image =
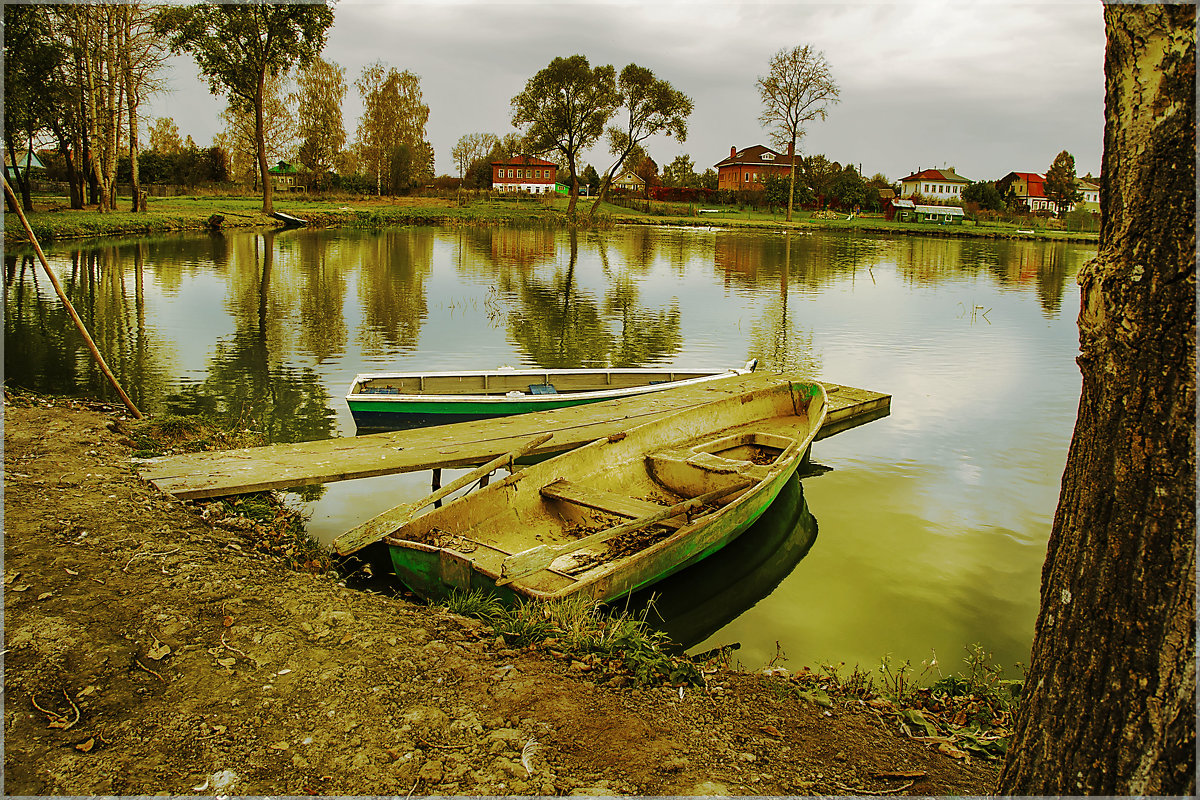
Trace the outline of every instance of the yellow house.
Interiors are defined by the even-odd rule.
[[[626,170],[614,180],[612,186],[617,189],[630,191],[641,192],[645,190],[645,181],[630,170]]]
[[[1100,211],[1099,199],[1100,187],[1095,183],[1085,178],[1076,178],[1076,189],[1081,193],[1082,199],[1074,205],[1075,210],[1082,210],[1097,213]]]

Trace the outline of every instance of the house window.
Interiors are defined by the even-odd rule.
[[[746,172],[744,175],[744,182],[749,182],[750,177],[750,173]]]

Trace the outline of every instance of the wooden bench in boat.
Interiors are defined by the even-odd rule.
[[[560,479],[541,488],[540,493],[544,498],[559,500],[615,515],[632,518],[644,517],[668,507],[661,504],[629,497],[620,494],[578,485],[564,479]],[[676,529],[686,524],[686,517],[681,515],[658,523]]]

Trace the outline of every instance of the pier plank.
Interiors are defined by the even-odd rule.
[[[139,463],[141,477],[180,499],[198,499],[414,471],[475,466],[516,448],[540,433],[554,433],[551,441],[533,450],[534,455],[561,452],[667,414],[781,380],[803,380],[799,375],[758,372],[697,385],[583,406],[427,428],[233,450],[175,455]],[[824,382],[829,398],[829,411],[819,439],[889,414],[891,395]]]

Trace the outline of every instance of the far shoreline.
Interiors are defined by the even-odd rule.
[[[566,213],[566,199],[495,195],[478,197],[326,198],[316,200],[294,195],[275,196],[274,209],[304,220],[308,228],[379,228],[414,225],[544,225],[567,229],[573,224]],[[150,197],[150,212],[115,211],[105,214],[92,210],[66,209],[65,198],[42,195],[34,198],[35,211],[27,217],[36,238],[45,243],[119,237],[139,237],[191,231],[238,229],[283,228],[283,223],[262,212],[260,196],[204,196]],[[578,200],[575,226],[592,229],[606,229],[627,225],[760,231],[766,233],[809,233],[816,230],[855,232],[889,236],[921,236],[1000,239],[1098,244],[1099,234],[1008,226],[944,225],[890,222],[876,216],[830,219],[811,218],[810,212],[796,212],[799,218],[789,223],[775,215],[730,208],[701,216],[661,216],[605,204],[594,222],[588,218],[591,200],[582,197]],[[9,245],[24,245],[29,241],[16,213],[6,213],[5,238]]]

